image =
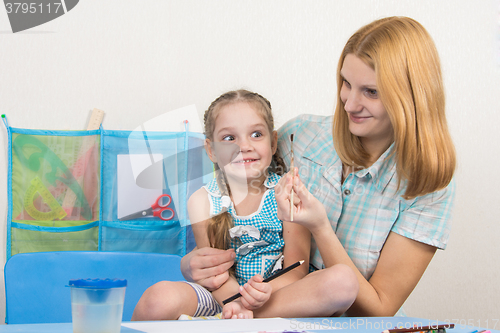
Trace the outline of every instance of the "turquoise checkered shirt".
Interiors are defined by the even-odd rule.
[[[391,231],[411,239],[442,249],[446,248],[451,226],[450,218],[454,194],[454,180],[445,189],[409,200],[401,198],[404,188],[397,191],[397,178],[393,150],[393,145],[370,167],[353,173],[346,177],[345,182],[341,183],[342,163],[334,148],[332,138],[332,116],[301,115],[289,121],[279,129],[279,147],[286,164],[290,164],[290,134],[294,133],[294,163],[299,169],[300,178],[310,191],[324,206],[333,229],[350,257],[365,278],[369,279],[373,274],[386,239]],[[311,264],[316,269],[324,268],[323,262],[313,238],[311,250]]]

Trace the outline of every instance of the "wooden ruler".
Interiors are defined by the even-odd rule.
[[[81,188],[83,181],[83,176],[89,160],[91,155],[90,149],[94,147],[95,141],[94,136],[86,136],[82,141],[82,145],[78,155],[80,158],[76,160],[72,170],[73,175]],[[87,128],[87,130],[95,130],[99,129],[104,117],[104,111],[94,108],[91,115]],[[77,198],[76,197],[75,193],[68,188],[65,195],[62,206],[65,211],[66,211],[70,216]]]
[[[88,130],[95,130],[99,129],[101,124],[103,120],[104,115],[104,111],[94,108],[92,112],[91,117],[88,124],[87,129]]]

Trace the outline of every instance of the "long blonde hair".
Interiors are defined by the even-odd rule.
[[[207,139],[213,142],[213,134],[218,113],[224,106],[238,102],[246,102],[251,104],[259,111],[269,130],[269,133],[273,133],[274,127],[274,121],[270,102],[262,96],[256,93],[245,90],[237,90],[224,93],[211,103],[210,107],[205,111],[204,118],[204,133]],[[233,222],[230,214],[226,210],[222,213],[212,217],[207,229],[208,237],[212,247],[222,249],[228,249],[230,245],[229,229],[233,227]],[[218,186],[222,196],[231,196],[230,188],[224,173],[219,167],[217,163],[214,163],[216,171],[216,177]],[[269,170],[280,175],[284,173],[286,167],[277,150],[276,150]]]
[[[434,42],[423,26],[411,18],[403,17],[390,17],[375,21],[359,29],[347,42],[339,60],[337,71],[337,104],[334,116],[333,135],[335,148],[345,166],[360,168],[368,166],[369,154],[364,150],[359,138],[350,133],[347,113],[339,96],[343,81],[340,74],[346,55],[352,54],[358,57],[375,71],[377,79],[377,87],[381,101],[389,115],[394,132],[395,154],[399,188],[402,181],[406,181],[406,189],[403,198],[409,199],[439,190],[447,186],[451,180],[456,166],[456,159],[454,146],[448,130],[445,113],[445,97],[439,58]]]

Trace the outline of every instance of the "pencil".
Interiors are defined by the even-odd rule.
[[[269,282],[282,275],[299,266],[303,264],[305,260],[301,260],[289,266],[284,269],[279,271],[275,274],[263,280],[263,282]],[[239,292],[223,301],[223,305],[224,305],[242,296]]]
[[[435,330],[446,329],[450,329],[454,328],[455,325],[452,323],[448,324],[437,325],[425,326],[418,327],[404,328],[396,328],[383,331],[383,333],[389,333],[408,332],[415,332],[426,331]]]
[[[291,142],[291,160],[290,169],[292,172],[292,187],[290,197],[290,221],[293,221],[293,214],[294,206],[293,202],[294,196],[293,186],[294,174],[294,159],[293,146],[293,142],[294,134],[291,134],[290,138]]]

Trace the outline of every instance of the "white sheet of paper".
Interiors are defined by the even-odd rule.
[[[179,332],[188,333],[196,333],[200,332],[207,333],[215,333],[260,332],[277,332],[288,331],[296,329],[302,332],[305,328],[298,329],[294,323],[289,319],[275,318],[269,318],[267,319],[246,319],[224,320],[184,320],[176,321],[138,322],[122,323],[122,326],[133,329],[149,333]]]
[[[158,161],[164,157],[160,154],[119,154],[117,157],[117,215],[118,219],[137,212],[141,210],[149,208],[162,193],[163,176],[162,165],[158,164],[159,167],[154,169],[153,172],[148,172],[149,182],[156,182],[159,184],[158,188],[142,188],[136,184],[136,175],[151,165],[151,157]]]

